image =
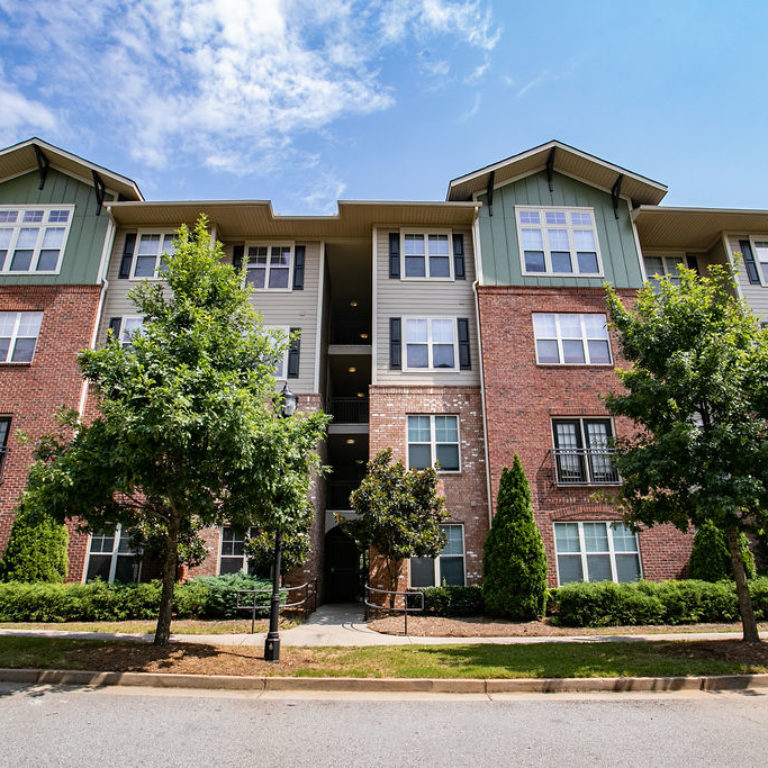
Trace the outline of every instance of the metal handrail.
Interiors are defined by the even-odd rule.
[[[280,587],[280,593],[288,593],[298,590],[304,590],[304,597],[300,600],[280,604],[280,610],[304,606],[304,616],[306,621],[310,613],[317,610],[317,588],[318,578],[297,586]],[[272,588],[266,589],[236,590],[236,610],[245,610],[251,612],[251,634],[254,634],[256,611],[270,610],[271,604],[257,605],[257,595],[263,594],[272,595]],[[241,605],[241,595],[252,595],[250,604]],[[310,591],[311,591],[313,610],[309,610]]]
[[[597,449],[551,449],[549,453],[551,458],[553,478],[553,482],[558,485],[576,486],[581,485],[613,485],[620,484],[621,480],[611,460],[615,453],[614,448],[604,447]]]
[[[366,583],[364,587],[366,594],[364,599],[365,613],[365,620],[367,621],[369,613],[369,609],[391,612],[397,610],[402,610],[404,615],[404,634],[408,635],[408,612],[417,613],[425,611],[425,597],[423,592],[416,590],[397,591],[380,589],[372,587]],[[396,597],[403,596],[403,608],[399,609],[385,605],[370,602],[368,598],[369,593],[373,593]],[[417,595],[420,599],[420,605],[415,608],[409,607],[409,598]]]

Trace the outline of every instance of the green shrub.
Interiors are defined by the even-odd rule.
[[[505,617],[515,620],[529,620],[543,615],[545,598],[547,591],[547,564],[542,539],[534,520],[529,486],[518,457],[515,455],[512,469],[503,468],[499,487],[496,513],[484,545],[483,567],[484,571],[483,596],[487,612],[492,615]]]
[[[68,565],[67,547],[69,538],[66,526],[57,522],[48,515],[33,514],[21,509],[14,520],[8,543],[0,563],[0,581],[33,582],[61,582],[66,578]]]
[[[731,558],[724,533],[715,526],[711,521],[707,521],[697,529],[688,565],[687,574],[688,578],[713,582],[733,578],[733,572]],[[741,551],[748,578],[755,578],[755,561],[746,536],[742,533],[740,537]]]
[[[697,580],[653,582],[644,581],[624,584],[609,582],[569,584],[552,591],[553,622],[567,626],[584,627],[659,624],[679,625],[696,623],[737,622],[740,618],[737,595],[733,581],[724,580],[715,583]],[[768,616],[768,578],[760,578],[749,582],[756,618],[764,621]]]
[[[210,577],[197,577],[191,580],[184,587],[197,589],[201,587],[206,589],[208,594],[200,617],[209,618],[234,618],[248,616],[246,612],[236,610],[237,599],[236,590],[264,589],[269,591],[258,597],[257,604],[269,606],[272,582],[242,573],[236,573]],[[298,598],[295,592],[291,594],[291,602]],[[283,592],[283,602],[285,602],[285,592]]]
[[[424,595],[424,615],[452,617],[478,616],[484,614],[484,605],[482,588],[478,586],[442,586],[419,589]],[[414,606],[418,604],[415,600],[408,604]]]

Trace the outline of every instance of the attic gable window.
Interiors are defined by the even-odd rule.
[[[593,209],[551,208],[536,208],[516,206],[516,214],[523,275],[564,275],[598,277],[603,273]]]
[[[0,274],[16,273],[39,274],[58,274],[75,206],[60,206],[10,207],[0,207]]]

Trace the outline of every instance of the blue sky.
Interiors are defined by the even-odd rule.
[[[768,4],[761,2],[632,2],[608,1],[527,3],[493,0],[0,0],[0,145],[5,146],[35,135],[136,180],[148,199],[272,199],[277,213],[334,213],[336,199],[443,199],[449,179],[555,138],[665,183],[671,188],[664,204],[768,208],[768,175],[765,34],[768,27]]]

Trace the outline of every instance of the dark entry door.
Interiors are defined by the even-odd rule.
[[[360,580],[361,554],[353,539],[345,533],[337,525],[326,534],[325,543],[325,574],[326,602],[352,602],[358,600],[360,593]]]

